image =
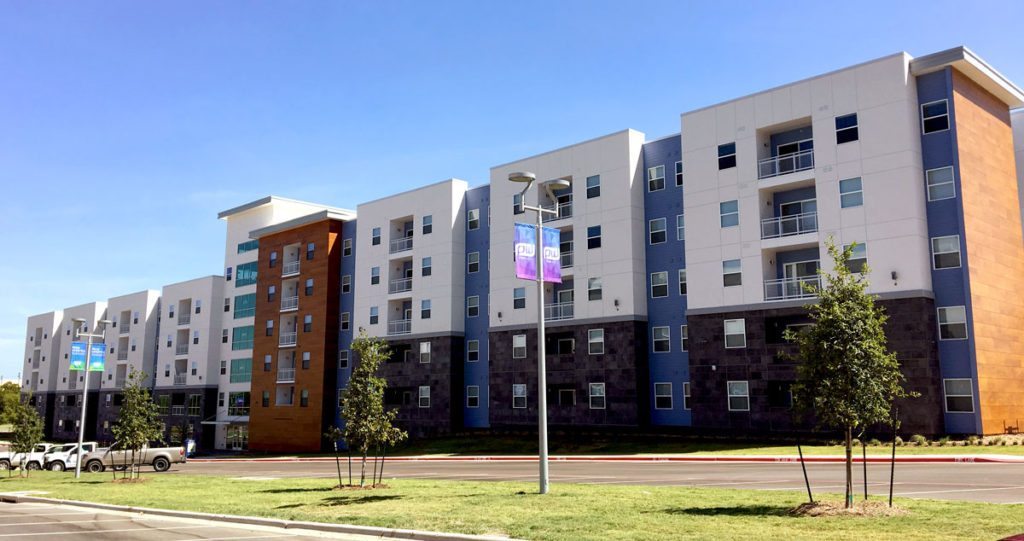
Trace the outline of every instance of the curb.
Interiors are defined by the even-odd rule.
[[[436,532],[343,524],[337,524],[244,516],[172,510],[108,504],[84,501],[68,500],[9,494],[0,494],[0,503],[41,503],[74,506],[103,510],[202,520],[287,529],[311,530],[332,533],[372,536],[384,539],[402,539],[420,541],[518,541],[513,538],[481,535]]]
[[[551,462],[695,462],[699,463],[714,462],[737,463],[796,463],[801,461],[797,456],[697,455],[686,456],[672,455],[648,456],[621,455],[573,455],[548,457]],[[1024,456],[976,455],[918,455],[896,457],[896,463],[983,463],[1024,464]],[[433,456],[389,457],[388,462],[538,462],[537,456],[502,456]],[[224,458],[190,459],[189,463],[294,463],[335,462],[333,457],[269,457],[267,458]],[[845,463],[845,458],[840,456],[805,456],[803,460],[807,463]],[[891,463],[891,458],[883,456],[868,456],[866,463]],[[864,463],[863,458],[854,456],[853,463]]]

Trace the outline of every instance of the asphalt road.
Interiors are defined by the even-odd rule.
[[[633,484],[642,485],[664,485],[806,491],[799,463],[594,462],[552,462],[550,468],[551,482],[599,485]],[[933,464],[897,464],[894,494],[903,497],[1000,503],[1024,503],[1024,464],[941,463]],[[385,478],[448,479],[486,481],[512,480],[529,482],[537,479],[537,462],[468,461],[464,462],[387,462]],[[216,462],[189,463],[173,467],[170,474],[215,475],[261,479],[304,477],[329,478],[337,476],[335,462]],[[817,463],[806,465],[814,492],[843,492],[844,464]],[[870,494],[887,496],[889,487],[889,466],[885,464],[868,465],[868,488]],[[854,464],[854,477],[858,493],[863,490],[862,465]],[[346,464],[342,461],[343,473],[347,475]]]

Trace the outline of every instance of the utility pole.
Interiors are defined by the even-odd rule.
[[[84,434],[86,422],[88,392],[93,338],[103,339],[102,331],[110,322],[107,320],[101,320],[97,322],[99,333],[82,332],[82,327],[87,321],[83,318],[74,318],[73,320],[76,324],[75,338],[80,339],[84,336],[87,340],[85,352],[84,381],[82,392],[81,411],[79,429],[76,465],[75,468],[75,479],[80,478],[83,453]]]

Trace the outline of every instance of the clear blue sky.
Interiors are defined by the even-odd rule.
[[[964,43],[1017,83],[1024,84],[1024,2],[850,2],[831,8],[824,2],[655,2],[635,1],[393,2],[77,1],[5,0],[0,7],[0,183],[7,195],[0,202],[0,226],[9,246],[0,266],[0,374],[12,379],[21,368],[27,315],[223,271],[223,225],[216,212],[271,193],[351,208],[360,202],[453,176],[481,185],[492,165],[629,127],[656,137],[678,131],[681,112],[903,50],[918,56]]]

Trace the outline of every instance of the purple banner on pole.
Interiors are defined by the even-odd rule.
[[[543,266],[542,275],[545,282],[561,283],[560,231],[557,229],[545,227],[542,229],[543,239],[543,252],[542,256],[543,262]]]
[[[536,226],[528,224],[515,223],[514,257],[517,278],[531,280],[537,280],[536,235]],[[560,231],[552,228],[542,228],[543,238],[543,278],[545,282],[561,283]]]

